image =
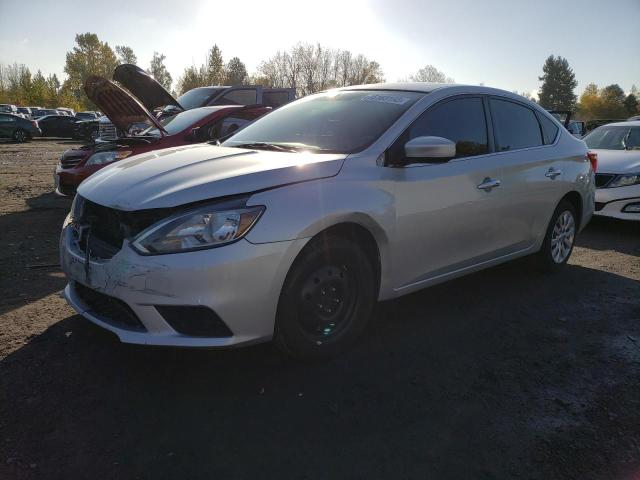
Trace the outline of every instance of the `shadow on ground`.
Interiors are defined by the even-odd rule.
[[[20,307],[62,289],[66,283],[59,268],[59,260],[58,239],[62,224],[70,208],[71,199],[57,196],[51,191],[26,200],[29,209],[0,215],[0,264],[2,271],[0,278],[0,314]]]
[[[526,262],[515,262],[382,304],[367,335],[352,351],[328,363],[300,364],[282,357],[270,344],[230,351],[200,351],[127,346],[75,315],[57,323],[0,363],[1,472],[18,477],[75,478],[90,474],[94,478],[576,478],[623,478],[638,465],[640,391],[635,339],[640,340],[639,282],[600,271],[571,265],[560,275],[546,276],[528,271]]]

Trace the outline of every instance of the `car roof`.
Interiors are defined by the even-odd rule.
[[[413,82],[398,82],[388,83],[383,83],[358,85],[345,87],[341,87],[340,90],[362,90],[401,91],[418,92],[427,94],[435,91],[448,89],[453,94],[461,94],[465,93],[472,94],[493,94],[508,97],[529,103],[534,103],[525,98],[520,95],[504,90],[485,86],[445,83]]]
[[[601,125],[601,127],[608,126],[618,126],[627,127],[631,126],[636,127],[640,127],[640,120],[635,120],[631,121],[626,121],[614,122]]]

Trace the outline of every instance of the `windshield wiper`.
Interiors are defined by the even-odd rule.
[[[232,145],[233,147],[238,148],[256,149],[278,151],[292,152],[296,152],[301,151],[299,147],[283,144],[272,143],[264,142],[254,142],[250,143],[247,143]]]

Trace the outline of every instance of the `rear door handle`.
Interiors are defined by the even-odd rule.
[[[497,179],[494,179],[487,177],[478,185],[477,184],[477,188],[480,189],[484,190],[488,192],[492,190],[492,189],[500,186],[501,185],[501,181]]]
[[[551,167],[545,174],[545,176],[552,179],[553,180],[558,176],[562,174],[562,172]]]

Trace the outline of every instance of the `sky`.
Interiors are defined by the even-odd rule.
[[[230,2],[197,0],[111,1],[30,1],[27,18],[21,1],[0,0],[0,63],[25,63],[33,72],[39,69],[45,74],[55,73],[62,79],[66,52],[73,48],[76,33],[92,32],[112,46],[125,45],[132,47],[142,68],[148,68],[154,50],[165,54],[167,66],[175,82],[187,66],[204,62],[208,50],[215,42],[221,49],[225,60],[237,55],[246,65],[249,73],[254,73],[261,61],[300,42],[320,43],[325,46],[360,53],[380,63],[388,82],[404,78],[430,63],[460,84],[479,84],[521,92],[537,93],[543,62],[551,53],[567,58],[578,80],[577,94],[592,82],[602,86],[617,83],[628,93],[633,83],[640,88],[640,0],[502,0],[323,0],[319,2],[284,0]]]

